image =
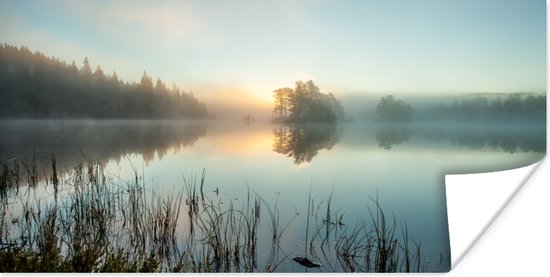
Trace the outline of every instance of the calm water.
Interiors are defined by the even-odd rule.
[[[206,169],[205,191],[212,197],[217,197],[226,203],[243,201],[249,190],[257,193],[270,203],[278,203],[282,225],[295,217],[284,235],[282,248],[288,256],[304,255],[304,246],[308,193],[311,184],[313,203],[320,203],[332,194],[332,207],[344,214],[343,222],[351,226],[359,220],[369,220],[368,207],[374,207],[370,197],[378,199],[387,215],[394,213],[399,225],[407,223],[410,238],[420,242],[430,271],[448,271],[448,261],[440,264],[440,256],[446,257],[450,254],[445,201],[444,174],[479,172],[509,169],[528,165],[541,159],[545,152],[545,131],[543,126],[482,126],[399,125],[383,126],[359,123],[325,126],[287,126],[258,122],[244,123],[210,122],[132,121],[59,121],[55,122],[5,121],[0,124],[0,160],[5,161],[18,157],[31,159],[34,154],[39,163],[47,165],[54,152],[60,167],[69,168],[84,158],[97,159],[107,164],[107,171],[123,178],[132,178],[134,170],[143,175],[148,185],[168,193],[183,186],[182,176],[197,176]],[[304,271],[301,267],[289,262],[285,270]]]

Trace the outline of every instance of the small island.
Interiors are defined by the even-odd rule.
[[[295,89],[286,87],[280,88],[273,91],[274,102],[274,106],[272,118],[272,122],[279,123],[335,123],[344,120],[344,110],[340,101],[331,93],[322,93],[312,80],[305,82],[299,80],[295,82]]]

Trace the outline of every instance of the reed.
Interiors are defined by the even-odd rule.
[[[181,189],[167,194],[152,188],[134,170],[134,178],[128,181],[106,173],[101,162],[83,161],[61,175],[52,156],[51,177],[39,179],[35,162],[27,163],[16,161],[1,165],[0,188],[2,203],[0,222],[0,271],[5,272],[271,272],[288,271],[288,267],[296,268],[296,263],[281,243],[288,229],[300,215],[282,219],[276,201],[272,203],[249,190],[244,201],[223,203],[221,198],[210,198],[204,191],[206,187],[206,175],[183,177]],[[388,220],[376,198],[372,200],[374,207],[369,209],[370,218],[351,226],[345,224],[344,213],[333,208],[333,192],[324,200],[315,205],[309,187],[304,248],[306,258],[312,259],[320,272],[409,272],[427,270],[421,256],[421,244],[409,239],[406,223],[398,236],[395,215]],[[44,194],[53,190],[53,198],[44,198]],[[43,187],[38,180],[47,180]],[[24,192],[19,187],[28,187]]]
[[[333,193],[331,192],[328,198],[320,202],[312,214],[316,224],[311,235],[310,240],[305,243],[309,245],[305,252],[306,257],[321,265],[319,270],[330,272],[340,271],[349,272],[421,272],[427,270],[427,263],[422,260],[421,243],[410,239],[408,233],[407,224],[401,226],[401,237],[397,236],[397,227],[395,215],[388,220],[377,198],[371,198],[371,205],[366,206],[370,217],[368,221],[359,221],[351,227],[344,223],[344,213],[338,210],[333,211]],[[308,200],[308,206],[312,206],[311,193]],[[306,223],[306,233],[309,224],[309,214]]]

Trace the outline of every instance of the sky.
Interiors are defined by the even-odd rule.
[[[367,94],[445,94],[483,92],[546,92],[546,2],[542,0],[396,0],[386,1],[360,0],[356,1],[306,0],[256,1],[252,0],[214,1],[86,1],[63,0],[43,1],[4,1],[0,2],[0,42],[29,48],[80,65],[87,56],[93,67],[100,65],[105,72],[115,71],[124,80],[138,81],[144,71],[155,78],[159,77],[168,84],[175,84],[185,91],[192,91],[198,98],[222,101],[235,98],[268,104],[274,89],[286,86],[292,87],[296,80],[313,80],[323,92]]]

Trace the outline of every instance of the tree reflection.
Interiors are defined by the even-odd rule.
[[[481,150],[487,148],[495,150],[500,150],[507,153],[529,152],[542,153],[546,152],[546,141],[544,128],[513,127],[513,126],[498,128],[457,128],[453,129],[445,128],[438,128],[428,129],[408,127],[390,126],[386,126],[377,130],[374,135],[379,147],[388,150],[393,147],[407,142],[413,134],[419,139],[435,143],[442,143],[446,142],[453,146],[467,148],[474,150]]]
[[[465,147],[476,150],[482,149],[488,147],[494,150],[500,149],[506,153],[531,152],[538,153],[542,153],[546,152],[546,140],[545,135],[541,129],[537,132],[514,132],[492,131],[483,131],[462,133],[458,132],[447,134],[452,145]]]
[[[375,137],[379,147],[388,150],[392,148],[393,146],[401,144],[409,140],[411,133],[407,128],[382,128],[375,133]]]
[[[82,161],[83,158],[106,162],[112,160],[119,162],[125,154],[137,154],[141,155],[146,164],[157,156],[160,160],[171,150],[177,151],[183,148],[192,146],[199,138],[206,135],[207,126],[199,123],[188,123],[173,121],[92,121],[88,122],[80,121],[5,121],[0,124],[0,130],[3,134],[0,138],[0,161],[5,161],[17,158],[23,160],[31,160],[36,154],[37,162],[47,167],[51,161],[51,155],[54,153],[60,167],[70,167]]]
[[[338,128],[336,124],[328,124],[324,125],[277,125],[273,130],[274,140],[273,147],[273,151],[293,158],[296,165],[306,162],[310,162],[317,155],[318,151],[324,149],[331,150],[334,145],[338,143],[342,133],[340,128]]]

